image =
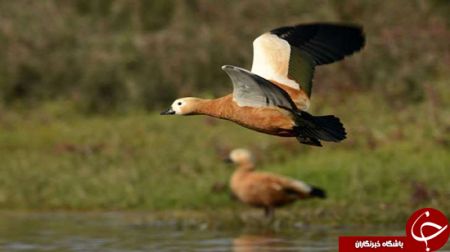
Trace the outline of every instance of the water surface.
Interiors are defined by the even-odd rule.
[[[204,224],[194,225],[188,228],[178,226],[176,222],[164,221],[148,221],[135,215],[116,213],[90,214],[76,213],[65,214],[44,213],[31,213],[27,214],[0,214],[0,251],[92,251],[111,252],[115,251],[128,252],[153,251],[237,251],[241,252],[246,251],[315,251],[320,252],[337,251],[337,240],[339,235],[403,235],[404,231],[381,230],[380,228],[357,228],[353,227],[339,228],[334,228],[323,226],[299,226],[290,228],[256,227],[252,228],[242,227],[219,229],[210,229]],[[447,243],[447,252],[449,247]]]

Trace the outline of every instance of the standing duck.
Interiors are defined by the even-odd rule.
[[[247,149],[235,149],[230,154],[228,160],[233,163],[237,167],[230,180],[230,187],[233,194],[242,202],[255,207],[264,208],[265,216],[272,219],[274,214],[274,209],[294,202],[297,200],[302,199],[315,197],[322,198],[326,197],[325,192],[321,189],[307,184],[301,181],[265,172],[256,172],[252,155]]]
[[[216,99],[204,99],[191,97],[181,98],[174,101],[169,109],[163,111],[160,115],[206,115],[232,121],[247,128],[263,133],[285,137],[296,137],[300,143],[317,146],[322,146],[320,140],[338,142],[346,138],[346,131],[338,118],[332,115],[320,116],[314,116],[305,111],[309,106],[312,87],[312,82],[315,66],[332,63],[363,48],[365,41],[364,35],[361,27],[353,25],[318,23],[313,23],[278,28],[263,34],[253,41],[253,62],[251,71],[234,66],[226,65],[221,68],[229,75],[233,85],[233,93]]]

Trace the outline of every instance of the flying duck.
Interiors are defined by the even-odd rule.
[[[267,172],[256,172],[252,155],[247,149],[236,149],[230,152],[228,160],[237,167],[230,180],[230,187],[233,194],[242,202],[255,207],[264,208],[265,216],[271,219],[273,218],[275,208],[280,207],[295,202],[296,200],[315,197],[322,198],[326,197],[325,192],[321,189],[307,184],[301,181],[292,179]]]
[[[364,46],[365,38],[361,26],[342,24],[318,23],[281,27],[263,34],[253,41],[253,62],[251,71],[235,66],[227,65],[221,67],[229,76],[233,84],[233,93],[216,99],[205,99],[190,97],[181,98],[174,101],[169,109],[163,111],[160,115],[206,115],[235,122],[240,125],[259,132],[284,137],[296,137],[300,143],[317,146],[322,146],[320,140],[338,142],[346,138],[346,131],[339,119],[333,115],[319,116],[314,116],[307,112],[310,102],[314,70],[316,66],[332,63],[356,52]]]

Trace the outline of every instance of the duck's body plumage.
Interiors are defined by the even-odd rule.
[[[346,138],[346,133],[342,124],[337,117],[331,116],[316,117],[306,113],[310,103],[313,75],[316,66],[335,62],[361,49],[364,44],[364,35],[361,27],[350,25],[317,23],[278,28],[263,34],[254,40],[253,45],[254,56],[251,71],[232,66],[221,67],[229,76],[233,83],[233,93],[218,99],[210,100],[193,99],[187,107],[188,101],[182,98],[175,101],[170,109],[161,114],[178,114],[185,115],[202,114],[229,120],[248,128],[271,135],[295,137],[302,143],[321,146],[320,140],[338,142]]]
[[[309,193],[307,190],[307,186],[300,184],[301,182],[277,175],[271,173],[250,171],[241,171],[237,170],[232,176],[230,186],[235,195],[239,198],[240,201],[255,207],[280,207],[292,203],[297,200],[310,197]]]
[[[226,120],[232,121],[244,127],[260,132],[272,135],[287,137],[295,136],[295,133],[293,129],[295,124],[291,117],[283,109],[267,107],[252,107],[248,106],[240,107],[237,103],[233,101],[233,96],[231,94],[220,98],[211,100],[202,100],[198,105],[195,111],[191,115],[203,114]]]

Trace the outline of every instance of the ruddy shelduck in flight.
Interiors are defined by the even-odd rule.
[[[240,125],[263,133],[285,137],[296,137],[299,142],[310,145],[321,146],[320,140],[338,142],[346,138],[346,131],[338,118],[332,115],[320,116],[314,116],[305,111],[309,108],[312,86],[312,81],[315,67],[321,65],[338,61],[362,48],[365,42],[364,34],[361,27],[353,25],[321,23],[313,23],[278,28],[263,34],[253,41],[253,63],[250,71],[234,66],[226,65],[221,68],[229,75],[233,84],[233,93],[216,99],[204,99],[191,97],[181,98],[174,101],[168,110],[161,112],[161,115],[206,115],[232,121]]]
[[[263,208],[265,212],[266,217],[272,218],[276,207],[280,207],[294,202],[298,200],[315,197],[322,198],[326,197],[325,193],[322,189],[307,184],[301,181],[266,172],[256,172],[253,158],[250,152],[245,149],[235,149],[230,153],[228,161],[232,162],[237,167],[230,180],[230,187],[233,194],[242,202],[255,207]]]

